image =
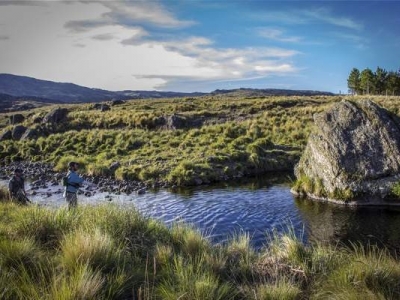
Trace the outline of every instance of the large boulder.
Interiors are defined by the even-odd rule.
[[[112,101],[111,99],[111,103],[110,101],[111,106],[121,105],[125,103],[125,101],[123,100],[119,100],[113,99]]]
[[[369,100],[364,100],[356,102],[343,100],[327,111],[314,116],[315,128],[310,136],[305,150],[295,170],[298,183],[294,191],[305,193],[311,196],[319,196],[325,198],[347,200],[351,198],[359,199],[382,199],[389,195],[393,185],[400,181],[400,118]]]
[[[39,132],[41,131],[36,129],[30,128],[29,127],[21,137],[21,140],[32,139],[36,139],[42,136],[43,136],[42,132]]]
[[[166,125],[167,129],[182,129],[186,128],[187,124],[187,119],[183,116],[176,114],[172,114],[174,115],[168,116],[166,118]]]
[[[25,119],[25,117],[21,114],[13,114],[15,115],[10,115],[9,118],[9,123],[12,125],[19,124],[17,123],[22,123]]]
[[[42,123],[58,124],[62,122],[66,119],[68,113],[68,109],[64,108],[57,108],[51,111],[43,118]]]
[[[0,141],[11,140],[12,138],[12,131],[8,129],[0,133]]]
[[[14,127],[12,131],[12,138],[15,140],[20,140],[22,136],[23,136],[27,129],[26,127],[21,125],[18,125]]]

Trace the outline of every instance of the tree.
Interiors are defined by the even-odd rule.
[[[362,90],[363,94],[374,94],[375,92],[374,79],[374,75],[372,71],[368,68],[362,71],[360,75],[360,89]]]
[[[360,72],[357,68],[353,68],[351,71],[349,76],[347,80],[348,87],[352,94],[358,94],[361,92],[360,85]]]
[[[378,66],[374,75],[374,79],[375,93],[379,95],[386,93],[387,87],[387,80],[388,72],[385,70],[379,67]]]
[[[386,86],[388,91],[391,95],[398,95],[400,91],[400,71],[397,72],[391,71],[388,74],[387,78],[387,82]]]

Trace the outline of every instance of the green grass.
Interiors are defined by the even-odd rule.
[[[68,121],[60,126],[51,126],[35,123],[36,116],[42,116],[56,106],[42,107],[24,113],[25,117],[24,126],[42,132],[42,136],[36,140],[2,141],[0,145],[0,159],[6,163],[20,160],[53,162],[57,171],[65,170],[68,161],[72,160],[79,161],[85,172],[89,174],[115,177],[119,179],[138,180],[149,182],[166,182],[172,185],[191,185],[233,179],[238,177],[256,175],[273,171],[291,170],[298,161],[305,146],[309,135],[313,128],[313,115],[326,110],[335,103],[345,98],[344,96],[284,97],[226,97],[221,96],[184,99],[160,99],[128,101],[105,112],[94,110],[91,104],[62,105],[69,110]],[[371,97],[375,102],[396,114],[400,112],[399,97]],[[10,113],[1,113],[0,118],[0,132],[12,128],[7,122]],[[183,125],[176,123],[174,128],[168,125],[168,121],[174,114]],[[121,166],[116,169],[110,169],[110,164],[119,161]],[[358,97],[346,97],[353,100]],[[321,188],[320,193],[325,194]]]
[[[205,299],[398,299],[400,295],[400,262],[385,250],[369,246],[354,245],[350,247],[317,244],[305,245],[290,232],[284,235],[273,234],[264,250],[257,252],[251,247],[249,235],[237,235],[224,245],[213,245],[196,229],[180,223],[168,228],[159,222],[143,217],[133,209],[116,207],[112,205],[79,207],[75,210],[41,208],[33,206],[24,207],[2,202],[0,208],[0,299]]]
[[[51,127],[34,123],[35,116],[44,114],[55,107],[40,108],[32,111],[30,115],[26,114],[25,126],[43,132],[43,136],[36,140],[4,141],[0,144],[0,159],[9,162],[23,160],[52,162],[58,171],[65,170],[69,160],[79,161],[86,173],[95,175],[114,176],[119,179],[127,179],[147,181],[162,181],[177,185],[190,185],[219,181],[249,175],[255,175],[271,171],[291,170],[299,158],[305,145],[313,123],[312,115],[325,109],[342,98],[338,97],[290,97],[244,98],[200,97],[188,99],[133,100],[104,112],[93,110],[91,105],[64,105],[69,109],[68,122],[60,126]],[[175,129],[167,126],[167,119],[175,114],[187,125]],[[0,114],[0,132],[8,129],[1,121],[7,119],[9,114]],[[112,163],[118,161],[122,165],[114,171],[109,168]]]

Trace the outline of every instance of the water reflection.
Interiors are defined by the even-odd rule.
[[[341,243],[348,244],[352,243],[371,244],[381,246],[385,246],[397,252],[400,250],[400,209],[397,207],[347,207],[327,203],[323,203],[305,199],[296,199],[295,202],[299,212],[306,225],[308,236],[310,241],[315,241],[331,243]]]

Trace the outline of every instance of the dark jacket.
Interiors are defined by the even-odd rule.
[[[17,195],[18,191],[20,190],[24,190],[24,178],[22,177],[14,176],[10,179],[8,187],[9,191],[13,196]]]

